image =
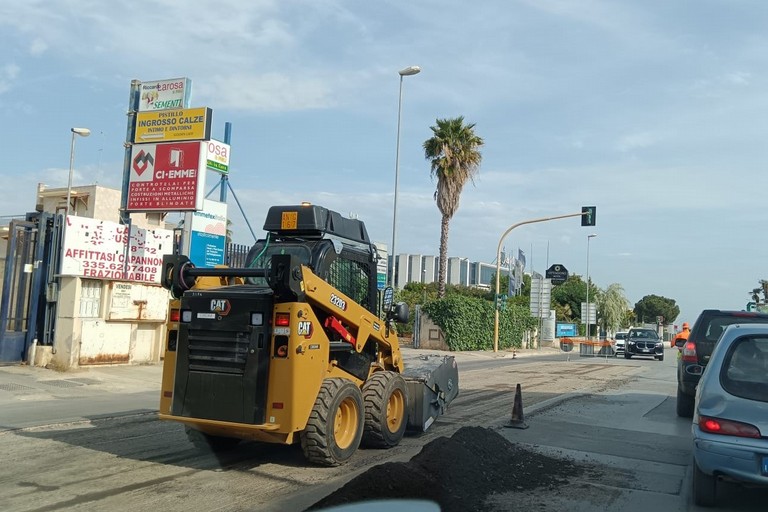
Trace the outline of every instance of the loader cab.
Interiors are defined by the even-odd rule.
[[[344,218],[340,214],[319,206],[302,204],[289,206],[274,206],[269,209],[263,228],[267,233],[265,238],[257,241],[248,253],[245,266],[251,268],[270,268],[272,255],[287,254],[295,256],[321,278],[373,313],[377,311],[377,289],[376,270],[377,254],[374,246],[371,242],[364,224],[360,220]],[[268,287],[265,278],[249,278],[248,283]]]

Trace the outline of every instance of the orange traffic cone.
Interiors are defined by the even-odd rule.
[[[528,425],[525,423],[523,409],[521,391],[521,386],[518,382],[516,388],[511,418],[509,424],[505,425],[505,427],[523,429],[527,429]]]

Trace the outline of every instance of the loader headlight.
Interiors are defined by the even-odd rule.
[[[192,318],[192,311],[190,310],[182,310],[181,313],[181,322],[186,323],[187,323],[191,322]]]
[[[252,312],[250,318],[250,324],[253,326],[259,326],[263,325],[263,313],[259,312]]]

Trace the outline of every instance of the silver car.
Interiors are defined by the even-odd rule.
[[[712,505],[716,502],[718,480],[723,479],[753,485],[768,486],[768,324],[733,324],[726,329],[715,348],[696,390],[695,409],[692,426],[694,463],[693,468],[693,493],[695,504],[702,506]]]

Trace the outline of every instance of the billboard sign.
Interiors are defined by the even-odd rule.
[[[532,316],[541,318],[545,312],[550,312],[551,302],[551,289],[552,285],[550,279],[545,278],[539,274],[534,274],[531,281],[530,302],[530,311]]]
[[[186,78],[173,79],[143,82],[140,85],[140,102],[138,112],[172,109],[181,109],[187,107],[191,93],[191,80]]]
[[[569,337],[576,337],[578,334],[578,328],[576,323],[565,323],[558,322],[556,325],[556,338]]]
[[[133,142],[137,144],[170,141],[205,140],[210,139],[210,135],[212,120],[212,109],[205,107],[198,108],[148,111],[136,113],[136,123]]]
[[[563,265],[559,264],[554,264],[549,267],[546,271],[545,276],[550,279],[553,285],[559,285],[564,283],[567,279],[569,274],[567,269]]]
[[[229,144],[214,140],[209,140],[207,143],[207,153],[206,162],[207,168],[222,174],[228,174],[231,148]]]
[[[190,245],[186,253],[195,266],[211,268],[225,263],[226,228],[227,224],[227,204],[210,200],[204,200],[203,210],[191,213],[191,233],[189,237]]]
[[[86,278],[151,283],[160,284],[163,255],[173,253],[172,230],[160,229],[147,229],[131,226],[130,237],[128,233],[128,226],[113,222],[75,216],[71,215],[66,218],[66,225],[61,274]]]
[[[206,157],[205,141],[175,143],[134,145],[132,149],[127,206],[128,211],[191,211],[203,209],[203,192],[206,169],[205,163]]]

